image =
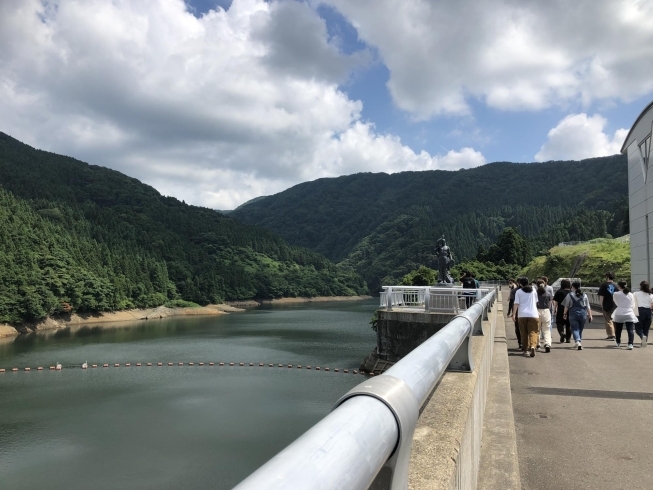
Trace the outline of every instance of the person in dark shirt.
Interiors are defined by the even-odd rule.
[[[564,308],[562,305],[563,301],[570,292],[571,284],[569,280],[563,279],[561,282],[561,287],[555,294],[553,298],[553,311],[556,320],[556,324],[560,337],[560,343],[569,343],[572,336],[569,319],[564,317]]]
[[[539,333],[538,350],[542,348],[542,341],[544,345],[545,352],[550,352],[551,348],[551,306],[553,298],[549,291],[546,288],[546,282],[541,279],[537,281],[537,307],[539,319]]]
[[[521,334],[518,322],[518,311],[514,308],[514,304],[516,293],[522,286],[513,281],[514,287],[511,288],[509,299],[509,305],[508,312],[507,316],[511,316],[515,309],[515,318],[514,323],[515,329],[515,333],[518,343],[518,347],[521,352],[522,348]]]
[[[612,316],[615,306],[613,299],[613,295],[616,290],[616,286],[613,281],[615,275],[611,272],[606,272],[605,277],[606,281],[600,287],[598,293],[599,299],[602,305],[602,310],[607,336],[606,340],[615,340],[615,329],[613,323]]]
[[[466,271],[461,279],[462,287],[465,289],[477,289],[476,282],[469,271]],[[462,294],[465,296],[466,308],[469,308],[474,302],[476,298],[476,293],[469,291]]]

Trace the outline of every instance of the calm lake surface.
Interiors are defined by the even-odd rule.
[[[266,307],[222,316],[156,320],[118,328],[89,327],[21,337],[0,343],[0,368],[45,366],[45,372],[0,373],[0,489],[5,490],[45,488],[50,489],[226,489],[231,488],[327,414],[340,396],[365,378],[359,375],[332,372],[334,368],[355,370],[375,345],[375,335],[368,323],[379,300],[321,303]],[[266,367],[172,366],[134,367],[135,362],[210,362],[266,362]],[[132,367],[47,370],[51,364],[78,365],[87,360],[91,364],[132,362]],[[331,367],[331,372],[267,367],[267,363]]]

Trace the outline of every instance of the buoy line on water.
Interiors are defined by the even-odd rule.
[[[138,362],[132,365],[136,367],[146,366],[147,367],[180,367],[187,366],[191,367],[196,365],[199,367],[203,366],[234,367],[265,367],[266,365],[271,368],[278,366],[278,368],[293,368],[318,371],[322,370],[329,372],[332,370],[328,367],[321,368],[320,366],[286,364],[243,362],[172,362]],[[85,361],[82,365],[69,365],[63,366],[58,363],[48,367],[48,371],[60,371],[64,369],[83,369],[108,368],[111,366],[115,368],[124,367],[131,367],[132,363],[109,363],[89,364]],[[30,372],[33,367],[24,367],[22,368],[15,367],[11,368],[0,368],[0,373],[11,372]],[[374,377],[374,373],[365,373],[364,371],[334,368],[332,372],[337,373],[367,374]],[[39,372],[46,370],[43,366],[39,366],[34,369]]]

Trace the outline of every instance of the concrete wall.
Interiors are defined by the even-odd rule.
[[[494,335],[497,323],[497,313],[501,306],[501,300],[495,302],[488,320],[484,321],[485,336],[472,336],[472,348],[475,370],[471,373],[462,373],[450,372],[446,373],[439,385],[422,409],[415,433],[411,454],[411,462],[409,480],[409,488],[415,490],[456,489],[476,489],[477,485],[485,411],[494,347]],[[516,480],[503,482],[499,488],[506,489],[519,488],[518,469]],[[516,461],[515,438],[501,442],[509,445]]]
[[[631,283],[635,289],[642,280],[651,281],[651,273],[653,269],[653,244],[651,240],[653,236],[653,176],[650,171],[651,143],[652,137],[651,132],[653,124],[653,103],[640,116],[631,130],[624,144],[623,152],[628,156],[629,203],[630,221],[631,264]]]
[[[396,362],[410,352],[451,321],[455,314],[429,313],[422,311],[405,309],[392,311],[382,310],[377,310],[377,351],[380,359],[392,362]]]

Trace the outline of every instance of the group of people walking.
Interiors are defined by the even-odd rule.
[[[510,298],[507,316],[512,316],[515,326],[515,332],[520,348],[525,356],[534,357],[537,350],[543,349],[548,353],[551,349],[552,318],[554,319],[560,338],[560,343],[570,343],[573,336],[575,349],[582,350],[582,338],[585,325],[592,322],[592,310],[586,293],[582,291],[580,282],[572,282],[566,279],[562,280],[558,291],[554,292],[545,275],[530,283],[527,277],[522,277],[517,280],[510,280]],[[646,347],[651,324],[653,301],[649,283],[645,281],[641,282],[639,291],[633,294],[624,280],[614,284],[614,274],[608,271],[605,275],[606,280],[599,289],[598,293],[603,312],[608,340],[613,340],[616,347],[620,347],[624,325],[628,334],[628,349],[633,349],[634,335],[636,332],[641,339],[641,346]]]

